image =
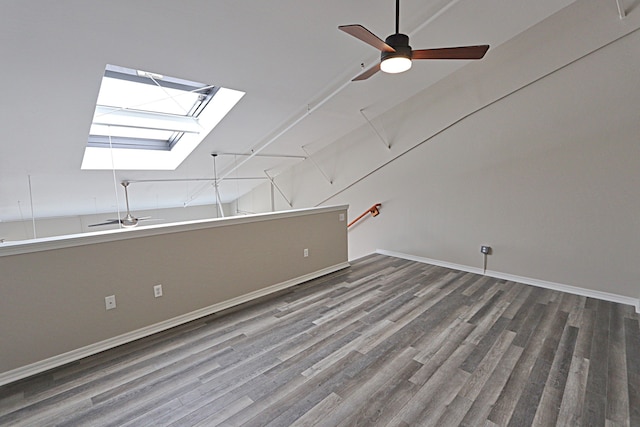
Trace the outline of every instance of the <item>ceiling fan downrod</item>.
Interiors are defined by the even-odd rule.
[[[398,34],[399,34],[399,10],[400,0],[396,0],[396,8],[395,33]]]

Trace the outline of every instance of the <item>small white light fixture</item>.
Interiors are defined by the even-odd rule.
[[[412,64],[411,59],[403,56],[396,56],[394,57],[389,57],[382,61],[380,65],[381,71],[388,73],[401,73],[410,69]]]

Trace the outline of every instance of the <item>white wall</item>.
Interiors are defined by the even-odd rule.
[[[351,259],[382,249],[478,268],[482,268],[481,243],[494,248],[487,267],[497,272],[636,298],[640,297],[638,254],[640,250],[640,125],[637,107],[640,103],[639,36],[640,11],[636,7],[623,22],[606,2],[580,1],[528,31],[526,38],[519,37],[488,53],[487,61],[474,63],[426,91],[373,119],[373,124],[393,145],[389,151],[366,125],[314,155],[317,164],[335,180],[330,185],[308,160],[275,178],[295,207],[331,203],[350,203],[350,220],[374,203],[382,202],[381,215],[358,224],[349,231]],[[247,205],[261,197],[250,195],[239,201]],[[269,190],[267,185],[255,192]]]

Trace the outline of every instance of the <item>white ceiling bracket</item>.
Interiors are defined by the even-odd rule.
[[[361,114],[365,119],[370,126],[374,131],[375,133],[379,138],[385,146],[386,148],[390,150],[391,148],[391,144],[387,142],[384,138],[378,131],[373,124],[368,118],[365,114],[363,109],[359,110]]]
[[[304,146],[301,146],[301,149],[306,153],[308,157],[307,157],[320,172],[323,176],[331,185],[333,184],[332,179],[330,179],[320,167],[310,154],[305,148]]]
[[[276,183],[274,179],[269,175],[267,170],[263,171],[271,183],[278,191],[285,200],[290,207],[293,208],[292,202],[288,200],[288,199],[280,188]]]
[[[623,4],[624,0],[616,0],[618,10],[620,19],[622,20],[623,19],[626,17],[626,12]]]

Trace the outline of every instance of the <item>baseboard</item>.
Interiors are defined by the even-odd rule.
[[[452,269],[490,276],[496,278],[559,291],[602,300],[634,306],[637,313],[640,313],[640,299],[620,295],[616,294],[552,282],[520,276],[489,270],[485,271],[479,268],[463,265],[417,256],[386,250],[378,249],[375,253],[444,267]]]
[[[61,354],[41,361],[0,374],[0,386],[61,366],[98,353],[154,334],[212,314],[300,284],[343,269],[351,265],[347,262],[343,262],[318,271],[283,282],[222,302],[179,316],[84,347]]]

